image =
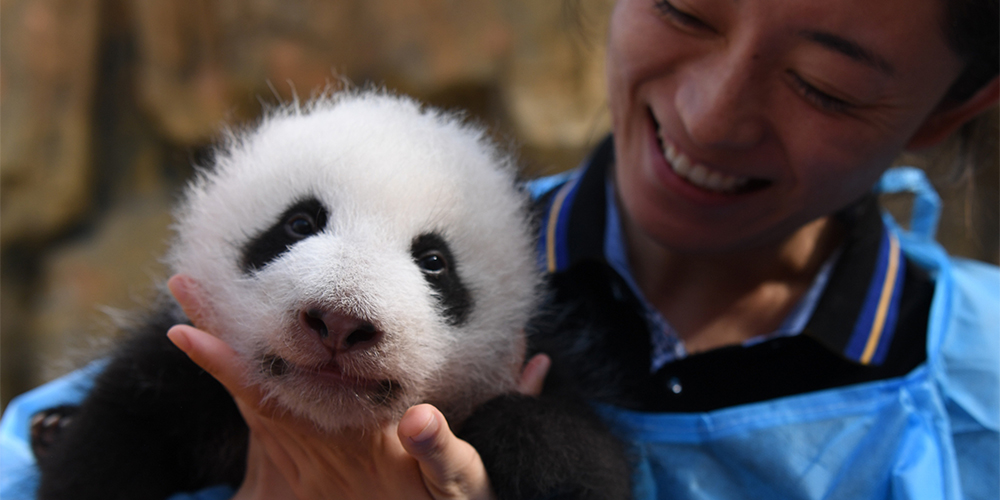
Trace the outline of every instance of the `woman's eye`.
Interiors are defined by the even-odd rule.
[[[690,14],[679,9],[667,0],[655,0],[655,6],[660,13],[678,24],[686,27],[714,31],[711,27],[698,18]]]
[[[300,213],[294,215],[287,220],[285,226],[291,236],[299,238],[303,238],[316,233],[317,229],[313,217],[305,213]]]
[[[790,72],[793,82],[800,94],[808,101],[824,111],[837,114],[845,113],[851,110],[852,105],[848,102],[819,90],[794,73]]]
[[[439,274],[445,271],[447,267],[447,261],[441,253],[435,251],[431,251],[417,259],[418,266],[427,273],[434,274]]]

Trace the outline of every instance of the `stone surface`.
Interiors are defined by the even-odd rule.
[[[47,380],[64,373],[99,354],[101,345],[99,340],[115,333],[114,318],[124,313],[140,311],[148,305],[157,285],[166,281],[167,271],[158,259],[166,250],[170,235],[170,201],[164,196],[125,199],[108,213],[87,237],[70,242],[51,252],[47,257],[39,279],[41,290],[32,305],[35,313],[33,323],[35,358],[40,368],[36,376],[41,380]]]
[[[496,80],[502,59],[508,54],[512,34],[495,1],[489,0],[378,0],[333,2],[301,0],[283,2],[230,0],[207,2],[199,0],[144,0],[131,2],[136,22],[139,96],[143,104],[168,138],[184,145],[209,140],[222,121],[249,118],[258,110],[252,105],[255,97],[275,92],[283,99],[291,99],[294,92],[304,99],[315,90],[344,76],[354,82],[391,83],[412,93],[425,94],[460,83]]]
[[[95,0],[5,0],[0,18],[0,169],[0,241],[15,239],[38,241],[52,236],[81,218],[88,205],[91,174],[92,96],[97,70],[95,60],[99,20],[99,2]]]
[[[168,139],[179,144],[193,144],[210,141],[224,120],[232,99],[232,78],[226,72],[220,45],[220,29],[213,3],[199,0],[131,1],[137,39],[137,84],[140,101]]]
[[[516,0],[512,9],[531,14],[513,17],[516,35],[514,51],[502,80],[504,102],[520,140],[536,149],[558,149],[577,148],[597,142],[609,128],[609,118],[605,110],[604,55],[603,45],[605,20],[609,14],[612,2],[604,0],[586,3],[587,10],[569,12],[563,2],[540,2],[529,0]]]

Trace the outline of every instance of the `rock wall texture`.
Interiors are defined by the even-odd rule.
[[[567,1],[503,0],[6,0],[0,3],[0,356],[0,396],[4,405],[12,395],[68,370],[88,357],[122,311],[141,307],[165,275],[157,259],[169,238],[170,205],[222,124],[253,120],[263,108],[345,78],[357,84],[373,82],[442,106],[464,109],[521,149],[529,175],[571,168],[608,129],[603,80],[603,31],[612,0]],[[952,250],[994,262],[997,258],[997,208],[996,118],[981,132],[993,139],[971,194],[962,187],[947,187],[950,210],[941,229]],[[948,151],[928,162],[937,179],[949,180]]]

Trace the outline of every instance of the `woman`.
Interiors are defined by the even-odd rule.
[[[614,135],[574,176],[541,194],[539,207],[547,216],[542,248],[567,322],[589,325],[596,334],[583,358],[567,356],[560,337],[539,337],[539,348],[553,357],[553,369],[571,372],[636,452],[636,497],[997,498],[997,452],[997,269],[946,260],[931,242],[899,232],[875,212],[869,194],[899,152],[934,145],[998,100],[996,1],[910,0],[816,2],[812,0],[618,0],[611,22],[608,51],[608,88]],[[203,331],[178,326],[170,338],[233,391],[252,430],[248,478],[234,498],[490,498],[488,478],[474,450],[451,434],[441,414],[426,405],[414,407],[401,422],[378,435],[325,437],[287,416],[274,417],[253,388],[242,385],[229,348]],[[194,284],[175,276],[170,286],[197,324],[202,300]],[[548,359],[537,356],[525,369],[523,391],[537,393]],[[942,313],[946,304],[966,307],[960,320]],[[966,321],[962,338],[942,322]],[[899,181],[920,182],[896,175],[881,182],[882,188]],[[993,307],[974,309],[975,299],[993,300]],[[595,360],[608,369],[593,371]]]
[[[553,370],[599,359],[601,367],[615,364],[616,393],[607,394],[608,372],[576,371],[569,376],[597,394],[607,420],[632,444],[637,460],[635,484],[639,498],[997,498],[998,482],[997,350],[1000,325],[997,268],[946,259],[932,240],[933,224],[919,209],[912,233],[902,233],[880,217],[871,188],[922,187],[914,170],[883,173],[902,149],[919,149],[939,142],[997,99],[996,64],[984,71],[944,32],[971,3],[943,2],[619,0],[611,22],[608,61],[609,102],[615,137],[596,151],[584,171],[547,195],[547,263],[570,324],[585,324],[604,332],[585,353],[571,355],[562,338],[546,338],[542,348],[553,356]],[[997,51],[995,28],[981,47]],[[996,2],[984,17],[997,24]]]

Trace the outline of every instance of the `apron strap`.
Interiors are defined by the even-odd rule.
[[[929,240],[934,240],[940,216],[941,204],[940,197],[931,185],[923,170],[913,167],[905,166],[892,168],[886,171],[876,185],[875,190],[876,194],[909,193],[914,194],[914,199],[909,226],[911,234]]]

